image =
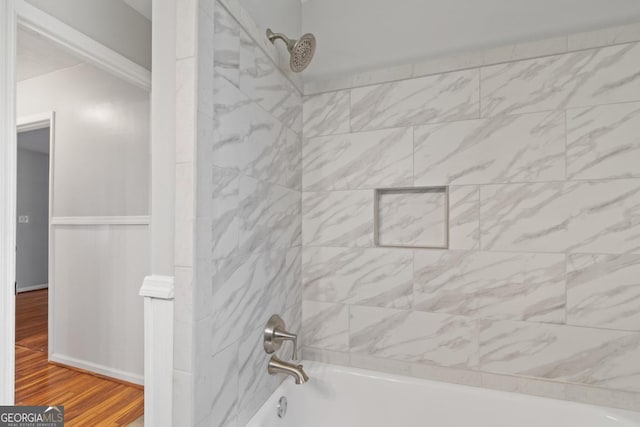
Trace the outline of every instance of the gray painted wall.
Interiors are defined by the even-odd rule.
[[[48,214],[49,192],[49,154],[24,148],[23,145],[48,147],[49,141],[49,129],[47,129],[31,131],[18,134],[17,171],[17,216],[28,215],[29,223],[17,223],[17,243],[16,274],[18,286],[18,290],[34,286],[48,283]]]

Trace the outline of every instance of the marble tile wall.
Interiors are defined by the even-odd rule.
[[[301,332],[302,295],[301,288],[301,173],[302,95],[295,85],[279,69],[272,59],[228,10],[236,3],[207,0],[208,7],[199,14],[198,73],[198,126],[196,162],[196,198],[194,306],[194,351],[193,426],[243,427],[284,378],[267,374],[268,356],[262,348],[262,331],[267,320],[274,313],[281,313],[291,331]],[[248,21],[239,9],[235,14]]]
[[[504,63],[391,82],[357,81],[353,88],[305,96],[302,117],[302,261],[303,327],[306,358],[454,382],[640,410],[640,133],[640,44],[616,37],[609,47],[596,41],[616,34],[605,33],[591,42],[584,38],[569,38],[573,47],[586,42],[578,52],[567,52],[567,39],[546,41],[561,54],[529,59],[541,45],[535,43],[518,50],[491,53]],[[374,247],[373,188],[449,185],[449,250]],[[387,231],[400,239],[415,235],[411,221],[400,221]]]

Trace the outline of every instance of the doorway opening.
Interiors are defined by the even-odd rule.
[[[15,379],[15,405],[44,406],[64,406],[65,421],[71,425],[130,425],[142,417],[144,408],[143,369],[143,301],[138,295],[138,288],[147,271],[148,247],[148,151],[149,93],[94,65],[82,57],[31,29],[18,26],[16,60],[16,99],[15,218]]]
[[[16,316],[15,339],[16,351],[21,356],[15,360],[26,360],[28,355],[48,357],[48,310],[49,262],[50,250],[49,245],[50,223],[50,174],[53,114],[45,114],[23,120],[17,125],[17,147],[16,206],[17,210],[16,229],[16,279],[15,283],[16,301]]]

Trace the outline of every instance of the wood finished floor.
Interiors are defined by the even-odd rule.
[[[49,363],[47,359],[47,306],[48,294],[46,289],[18,294],[16,301],[16,405],[65,405],[65,426],[126,426],[143,415],[143,389]]]

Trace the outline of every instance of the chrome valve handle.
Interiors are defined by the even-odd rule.
[[[293,345],[292,360],[297,360],[297,335],[286,331],[285,328],[285,324],[282,318],[277,315],[273,315],[268,321],[265,327],[264,334],[264,343],[263,345],[266,353],[271,354],[280,349],[284,341],[292,341]]]

